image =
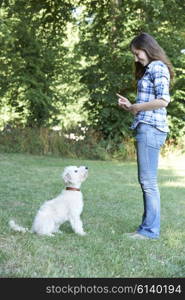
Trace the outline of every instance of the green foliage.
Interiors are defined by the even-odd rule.
[[[174,66],[176,76],[171,89],[172,101],[168,107],[168,112],[170,127],[170,138],[174,140],[184,135],[185,121],[184,117],[185,107],[184,103],[185,55],[179,52],[185,48],[184,42],[185,34],[184,24],[185,20],[185,2],[178,0],[107,0],[99,1],[81,0],[59,1],[43,0],[39,1],[31,0],[2,0],[0,6],[0,23],[1,27],[0,40],[1,45],[0,50],[0,112],[3,116],[0,127],[4,127],[6,122],[12,121],[14,126],[31,127],[52,127],[56,125],[66,129],[77,126],[78,122],[85,121],[87,126],[93,128],[102,138],[107,147],[111,152],[123,150],[123,141],[132,136],[130,128],[133,116],[125,112],[118,107],[116,93],[120,93],[134,102],[136,94],[136,85],[133,79],[133,58],[129,48],[130,40],[142,30],[152,34],[166,51]]]
[[[131,56],[128,51],[129,35],[129,30],[126,41],[124,38],[126,28],[122,26],[127,14],[123,4],[119,12],[113,1],[104,1],[95,5],[91,2],[87,6],[88,10],[84,12],[84,20],[83,18],[80,25],[81,31],[81,39],[79,44],[80,50],[87,59],[88,57],[88,64],[81,72],[81,81],[87,85],[90,94],[90,98],[84,105],[89,113],[89,118],[96,129],[101,132],[105,138],[114,138],[118,141],[121,135],[122,136],[128,135],[128,128],[131,121],[131,116],[118,109],[116,92],[126,95],[132,94],[133,87],[131,75],[129,71],[131,63]],[[88,24],[86,20],[87,16],[91,16],[91,20]]]
[[[57,114],[56,103],[58,100],[57,93],[53,88],[56,78],[56,67],[59,63],[58,58],[62,59],[66,52],[66,49],[61,44],[65,36],[65,30],[67,21],[71,18],[71,12],[72,7],[69,1],[63,1],[61,6],[60,1],[42,1],[24,0],[16,1],[3,1],[1,7],[1,12],[3,16],[1,21],[4,29],[2,35],[2,44],[5,40],[5,45],[0,54],[1,59],[6,58],[3,68],[3,80],[1,86],[1,97],[5,96],[8,100],[9,105],[15,107],[15,111],[19,113],[20,118],[26,117],[26,124],[29,126],[42,126],[48,124],[49,118],[53,117]],[[27,111],[27,115],[25,117],[25,107]]]
[[[171,135],[170,133],[171,138],[176,139],[177,137],[181,137],[185,135],[185,56],[184,54],[184,58],[182,54],[181,64],[181,68],[176,68],[176,79],[175,83],[173,87],[173,100],[170,105],[169,109],[170,115],[170,127]]]
[[[132,139],[128,139],[119,144],[119,148],[111,139],[107,140],[103,139],[101,135],[91,129],[86,129],[84,132],[84,127],[76,127],[67,131],[62,130],[56,131],[45,128],[34,128],[29,127],[25,128],[10,128],[0,132],[0,152],[15,153],[27,153],[37,155],[51,155],[64,157],[77,158],[96,159],[100,160],[117,159],[115,160],[128,159],[133,160],[135,157],[135,147]]]

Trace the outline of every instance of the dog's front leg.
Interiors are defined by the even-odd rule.
[[[75,217],[73,216],[69,218],[71,219],[69,220],[73,230],[74,230],[74,232],[82,236],[86,235],[86,233],[83,229],[83,224],[80,218],[80,217],[75,216]]]

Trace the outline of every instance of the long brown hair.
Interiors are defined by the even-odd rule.
[[[131,50],[134,49],[139,49],[145,51],[145,52],[148,57],[150,62],[152,61],[159,60],[163,62],[168,67],[170,75],[171,80],[173,79],[174,75],[173,67],[171,63],[164,50],[152,36],[144,32],[137,36],[131,41],[130,46]],[[135,77],[138,81],[143,75],[145,71],[145,67],[139,62],[135,62]]]

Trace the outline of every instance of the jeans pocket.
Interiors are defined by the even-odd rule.
[[[165,142],[167,135],[166,133],[162,133],[158,132],[160,133],[152,132],[147,132],[147,144],[148,146],[153,148],[160,149]]]
[[[137,133],[135,137],[136,141],[137,142],[141,142],[146,143],[146,134],[144,133]]]

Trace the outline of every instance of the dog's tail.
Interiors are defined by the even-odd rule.
[[[28,228],[23,227],[18,225],[19,224],[16,224],[14,220],[10,220],[9,223],[10,228],[14,230],[14,231],[23,232],[21,233],[29,232]]]

